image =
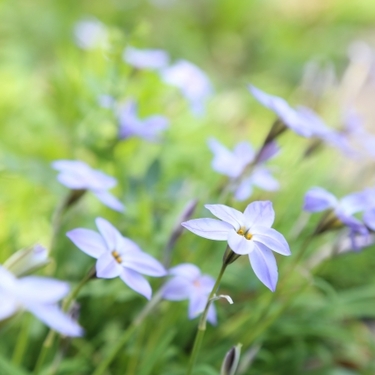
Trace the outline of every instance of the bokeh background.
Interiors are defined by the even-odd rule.
[[[267,0],[231,1],[227,0],[71,1],[0,1],[0,263],[14,252],[37,242],[50,246],[52,212],[66,194],[50,164],[56,159],[80,159],[116,177],[120,183],[115,191],[128,209],[123,215],[104,207],[94,197],[88,196],[69,214],[53,251],[54,261],[42,273],[76,283],[93,263],[69,242],[63,233],[77,227],[95,228],[94,217],[102,216],[111,221],[127,236],[137,241],[144,250],[159,258],[180,213],[189,199],[198,199],[197,217],[207,217],[203,204],[216,203],[223,178],[211,169],[212,156],[206,141],[211,135],[230,147],[243,139],[259,147],[275,117],[251,97],[246,86],[251,83],[270,93],[286,98],[292,105],[303,104],[315,109],[329,125],[340,129],[346,110],[353,108],[362,116],[365,127],[371,134],[375,129],[375,3],[369,0],[348,1],[344,0]],[[241,259],[229,268],[223,282],[223,290],[234,298],[235,305],[218,302],[219,326],[208,330],[196,374],[218,374],[224,353],[239,341],[243,344],[244,359],[240,374],[304,374],[335,375],[374,374],[375,260],[371,247],[360,253],[351,252],[325,261],[312,275],[303,268],[292,276],[289,293],[302,284],[300,280],[311,277],[311,283],[286,304],[283,295],[276,297],[272,308],[286,306],[276,319],[265,310],[272,298],[252,273],[247,261]],[[350,159],[328,148],[310,158],[302,158],[309,141],[288,133],[281,139],[282,153],[271,164],[282,190],[273,193],[256,191],[251,199],[271,199],[275,207],[277,229],[284,234],[295,253],[318,219],[313,217],[300,232],[299,223],[307,219],[301,212],[304,193],[312,186],[321,186],[341,196],[374,184],[374,158]],[[86,330],[86,336],[71,343],[56,374],[90,374],[145,302],[117,280],[94,280],[80,295],[82,323]],[[164,302],[155,314],[149,317],[110,368],[107,374],[183,374],[198,321],[187,321],[186,304]],[[177,90],[162,83],[154,71],[136,72],[122,60],[123,49],[130,45],[140,48],[158,48],[167,51],[173,60],[185,59],[199,66],[211,80],[214,90],[203,115],[195,116]],[[111,94],[118,100],[137,98],[141,117],[159,113],[169,118],[171,123],[162,143],[151,144],[136,138],[111,146],[117,135],[117,123],[113,112],[99,105],[98,96]],[[224,246],[185,233],[176,247],[172,263],[193,262],[213,276],[219,271]],[[97,19],[108,29],[109,41],[107,48],[82,49],[76,43],[74,28],[82,19]],[[40,323],[32,320],[28,348],[20,375],[32,369],[46,330]],[[19,320],[1,333],[0,355],[4,363],[10,358],[22,324]],[[309,250],[309,261],[314,263],[314,254],[335,242],[337,232],[318,238]],[[279,257],[280,275],[290,261]],[[240,210],[246,203],[232,203]],[[153,280],[155,290],[161,284]]]

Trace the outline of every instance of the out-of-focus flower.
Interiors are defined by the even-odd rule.
[[[108,43],[108,33],[106,28],[103,23],[95,18],[89,18],[78,21],[74,28],[74,34],[76,43],[80,48],[88,50],[93,49],[100,47],[106,47]]]
[[[137,105],[135,101],[128,101],[127,103],[118,109],[117,114],[119,125],[119,139],[126,139],[132,137],[139,137],[149,141],[158,141],[162,132],[169,126],[169,120],[163,116],[159,115],[154,115],[141,120],[137,114]]]
[[[241,142],[237,144],[232,152],[215,139],[211,137],[208,141],[208,145],[210,149],[213,153],[214,157],[212,161],[212,168],[216,171],[232,178],[238,178],[242,173],[247,165],[251,163],[254,159],[255,153],[253,149],[248,142]]]
[[[48,253],[47,249],[42,246],[38,244],[30,248],[20,250],[16,252],[9,258],[5,262],[3,266],[11,272],[18,277],[23,276],[32,272],[44,266],[49,263]]]
[[[359,235],[368,235],[368,231],[365,225],[360,220],[353,216],[354,214],[364,210],[366,208],[367,202],[364,192],[352,193],[339,200],[334,195],[322,188],[318,187],[314,187],[305,194],[303,210],[310,212],[319,212],[331,209],[334,218],[325,218],[323,223],[319,226],[321,232],[337,225],[337,220],[350,229],[350,236],[353,241],[353,247],[357,248],[355,238]]]
[[[296,110],[291,107],[285,100],[281,98],[276,96],[270,95],[251,85],[249,85],[248,88],[250,92],[254,97],[257,100],[264,106],[274,112],[277,116],[283,123],[286,126],[301,136],[308,137],[312,136],[312,132],[310,126],[301,117]]]
[[[205,103],[212,93],[212,89],[211,82],[203,71],[195,65],[185,60],[178,60],[175,64],[160,71],[161,77],[163,81],[180,89],[182,94],[189,102],[193,113],[199,115],[204,112]]]
[[[271,142],[266,145],[260,156],[255,160],[256,155],[250,144],[246,142],[241,142],[237,144],[232,152],[215,139],[211,138],[208,141],[208,145],[214,155],[212,166],[214,170],[231,178],[234,186],[234,194],[236,199],[241,201],[247,199],[252,193],[253,185],[267,191],[276,191],[279,187],[279,183],[271,174],[268,169],[260,165],[256,166],[250,173],[245,173],[241,181],[237,181],[245,171],[246,167],[253,163],[261,164],[265,162],[276,154],[278,150],[275,142]]]
[[[124,61],[138,69],[161,69],[167,67],[169,63],[169,55],[165,51],[158,49],[138,49],[130,46],[125,48],[123,55]]]
[[[237,210],[227,206],[218,204],[214,205],[204,205],[210,212],[221,220],[207,218],[190,220],[181,224],[192,232],[202,237],[213,240],[226,241],[233,252],[239,255],[248,255],[252,267],[256,275],[262,283],[268,287],[271,291],[275,290],[278,278],[278,273],[276,261],[272,251],[282,254],[287,256],[291,254],[288,244],[282,234],[271,228],[275,215],[271,201],[256,201],[249,204],[243,213]]]
[[[2,266],[0,266],[0,320],[6,319],[12,316],[19,310],[27,310],[48,326],[66,336],[81,336],[83,332],[81,327],[71,318],[61,311],[57,303],[60,300],[69,292],[69,287],[67,283],[53,279],[34,276],[29,276],[18,279],[10,272]]]
[[[163,298],[169,300],[176,301],[188,299],[189,301],[188,318],[192,319],[202,313],[207,303],[207,299],[216,281],[211,276],[202,274],[196,265],[185,263],[169,269],[169,274],[173,276],[171,279],[166,282],[162,289]],[[213,304],[211,304],[208,311],[207,319],[211,324],[215,325],[217,321],[216,316],[216,312]]]
[[[157,277],[164,276],[166,272],[163,266],[151,256],[141,250],[138,245],[131,240],[122,236],[118,230],[110,223],[102,218],[96,218],[96,224],[100,233],[88,229],[78,228],[67,233],[68,238],[81,250],[93,258],[97,259],[96,268],[96,275],[100,278],[112,278],[119,277],[132,289],[149,299],[151,298],[152,291],[149,283],[141,274]]]
[[[117,183],[116,179],[107,175],[102,172],[93,169],[85,163],[81,161],[59,160],[52,163],[52,167],[60,172],[57,177],[58,181],[67,187],[73,190],[89,190],[105,205],[117,211],[123,212],[124,208],[123,204],[106,190],[113,188]]]

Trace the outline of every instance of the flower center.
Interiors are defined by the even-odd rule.
[[[239,235],[243,236],[248,240],[252,240],[250,239],[254,236],[248,231],[246,231],[246,229],[241,227],[237,232]]]
[[[112,255],[118,263],[122,263],[122,259],[119,253],[115,250],[113,251],[112,251],[111,255],[112,253]]]

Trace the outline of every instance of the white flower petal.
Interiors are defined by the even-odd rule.
[[[98,191],[92,191],[95,196],[104,204],[108,207],[119,212],[123,212],[125,208],[123,204],[113,195],[107,191],[105,190],[102,190]]]
[[[111,253],[103,253],[98,259],[96,265],[96,271],[97,277],[102,278],[113,278],[119,276],[120,276],[121,273],[123,268],[115,259],[112,255]]]
[[[14,291],[16,298],[23,302],[27,302],[48,303],[48,304],[55,303],[65,297],[68,293],[70,288],[68,283],[58,280],[50,278],[45,277],[33,276],[28,276],[17,280],[17,289]]]
[[[193,281],[198,278],[201,274],[200,270],[199,269],[196,265],[188,263],[184,263],[174,267],[169,270],[169,274],[177,276],[180,276],[191,281]]]
[[[275,215],[272,205],[271,201],[254,201],[247,206],[244,212],[244,215],[246,219],[246,228],[250,228],[254,225],[267,227],[271,227],[274,221]],[[251,232],[252,234],[252,229]]]
[[[162,288],[162,294],[164,299],[169,300],[176,301],[183,300],[189,298],[191,291],[191,281],[185,278],[180,276],[176,276],[167,281]]]
[[[256,275],[262,283],[272,291],[275,291],[278,278],[278,271],[276,261],[272,251],[268,249],[261,245],[257,244],[255,247],[253,252],[249,254],[250,263]]]
[[[130,268],[142,274],[157,277],[163,276],[167,274],[165,269],[162,264],[151,256],[144,252],[140,253],[138,252],[134,253],[130,252],[127,252],[121,255],[122,261],[122,265],[127,268]]]
[[[254,242],[252,240],[248,240],[243,236],[232,230],[229,234],[228,239],[228,244],[232,251],[236,253],[236,254],[243,255],[248,254],[253,251],[254,246]]]
[[[10,317],[17,311],[18,307],[17,301],[11,296],[8,295],[0,292],[0,302],[1,300],[0,307],[0,321]]]
[[[27,306],[27,309],[39,319],[51,328],[56,331],[64,335],[69,336],[82,336],[83,332],[82,328],[69,316],[61,311],[56,304],[47,305],[41,304],[31,304]]]
[[[104,219],[99,217],[95,221],[97,226],[107,245],[108,250],[112,251],[115,250],[120,250],[123,246],[123,237],[121,234],[111,223]]]
[[[280,254],[287,256],[291,255],[290,249],[288,244],[283,235],[274,229],[265,227],[258,226],[254,226],[252,229],[253,238],[251,239],[258,244],[260,243],[264,245],[268,248]]]
[[[195,234],[202,237],[213,240],[227,240],[228,232],[233,229],[231,225],[225,222],[214,219],[206,218],[201,219],[196,219],[190,220],[186,222],[180,224]]]
[[[102,236],[96,232],[88,229],[78,228],[66,233],[67,237],[81,250],[90,256],[96,258],[100,257],[106,251],[110,250],[104,240]]]
[[[230,224],[237,230],[244,226],[246,221],[245,218],[244,214],[237,210],[228,206],[220,204],[216,204],[212,205],[205,205],[205,206],[212,214],[225,222]]]
[[[130,269],[123,268],[122,273],[121,271],[120,277],[129,287],[138,293],[142,295],[148,299],[150,299],[152,294],[152,290],[150,285],[146,279],[141,275],[137,272]]]

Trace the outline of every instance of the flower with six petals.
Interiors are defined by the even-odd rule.
[[[226,241],[233,252],[239,255],[248,255],[252,267],[256,275],[264,285],[266,285],[271,291],[275,290],[278,277],[278,273],[276,261],[272,251],[279,253],[286,256],[291,255],[288,243],[282,235],[271,227],[274,221],[275,214],[272,205],[271,201],[256,201],[249,204],[243,213],[233,208],[219,204],[205,206],[212,214],[221,220],[208,218],[196,219],[181,223],[183,226],[192,232],[202,237],[213,240]]]
[[[81,250],[87,254],[97,259],[96,268],[96,275],[100,278],[112,278],[119,277],[132,289],[149,299],[151,298],[152,292],[151,288],[148,282],[141,274],[157,277],[167,275],[164,267],[154,258],[141,250],[139,246],[131,240],[122,236],[118,230],[113,225],[103,218],[96,218],[96,224],[100,233],[88,229],[80,228],[72,230],[67,233],[68,238]]]

